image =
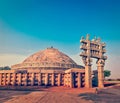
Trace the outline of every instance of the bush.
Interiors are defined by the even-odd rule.
[[[10,70],[12,69],[8,66],[4,66],[6,67],[0,67],[0,70]]]

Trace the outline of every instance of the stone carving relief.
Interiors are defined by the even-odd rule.
[[[92,59],[91,58],[83,57],[82,56],[83,63],[86,65],[91,65]]]
[[[89,40],[90,36],[91,35],[87,34],[86,39],[87,40]]]
[[[98,66],[104,66],[105,64],[105,60],[101,59],[98,59],[96,63],[97,63]]]

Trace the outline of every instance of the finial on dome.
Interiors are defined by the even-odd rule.
[[[53,46],[49,47],[46,49],[53,49]]]
[[[53,46],[50,47],[53,48]]]

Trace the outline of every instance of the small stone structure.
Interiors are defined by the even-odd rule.
[[[85,87],[90,88],[92,87],[92,80],[91,73],[92,75],[91,71],[91,67],[92,63],[91,65],[92,59],[90,58],[96,58],[97,60],[96,64],[97,62],[98,77],[98,87],[100,88],[104,87],[104,82],[103,84],[104,78],[104,70],[105,60],[108,58],[105,56],[104,55],[105,52],[106,54],[105,45],[106,47],[105,43],[101,43],[100,38],[96,38],[96,36],[91,42],[90,40],[89,35],[88,33],[85,40],[83,36],[80,41],[82,44],[80,48],[84,51],[79,55],[82,56],[83,63],[85,64]]]

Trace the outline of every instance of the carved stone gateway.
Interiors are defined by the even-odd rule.
[[[105,46],[106,46],[104,42],[103,44],[100,40],[100,38],[96,38],[96,36],[91,42],[89,34],[87,34],[86,38],[86,40],[83,36],[80,41],[82,44],[80,48],[84,51],[83,52],[82,51],[80,55],[82,58],[83,62],[85,65],[85,87],[90,88],[92,87],[92,78],[91,74],[92,75],[91,71],[91,67],[92,63],[91,65],[92,59],[90,58],[95,58],[97,59],[97,63],[96,61],[97,64],[98,76],[98,87],[100,88],[104,87],[104,82],[103,84],[104,78],[104,69],[105,61],[107,58],[107,56],[104,56],[104,53],[106,53]]]

